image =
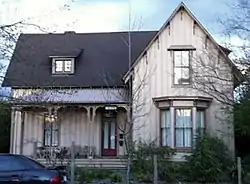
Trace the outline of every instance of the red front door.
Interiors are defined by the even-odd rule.
[[[115,118],[107,118],[103,119],[102,128],[102,156],[116,156],[117,154],[117,147],[116,124]]]

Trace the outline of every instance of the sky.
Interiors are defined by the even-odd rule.
[[[182,0],[44,0],[40,1],[36,0],[0,0],[0,24],[7,24],[22,20],[28,20],[28,22],[36,24],[50,32],[62,32],[70,30],[73,30],[77,32],[95,32],[112,31],[127,30],[128,28],[129,12],[130,12],[132,20],[135,24],[133,27],[138,30],[152,30],[159,29],[164,22],[175,8]],[[217,20],[225,15],[229,10],[229,4],[235,0],[183,0],[183,1],[210,32],[216,36],[221,34],[221,28]],[[31,26],[30,26],[23,31],[27,32],[37,32],[38,30]],[[130,11],[129,11],[129,3],[130,5]],[[64,6],[66,4],[69,6]]]
[[[128,30],[129,26],[129,15],[131,16],[132,28],[135,30],[156,30],[160,28],[168,18],[174,9],[177,7],[181,0],[0,0],[0,25],[9,24],[24,20],[28,23],[40,26],[42,30],[32,26],[23,27],[22,32],[28,33],[47,32],[62,32],[66,31],[85,32],[107,32]],[[222,35],[223,33],[222,25],[218,23],[218,19],[223,19],[230,11],[230,5],[236,1],[234,0],[182,0],[187,6],[204,26],[220,44],[224,42]],[[239,42],[235,38],[234,42]],[[9,61],[5,61],[6,66]]]
[[[186,5],[203,25],[212,35],[218,43],[223,44],[228,41],[223,36],[223,28],[218,20],[221,19],[226,18],[230,12],[230,8],[237,0],[0,0],[0,25],[10,24],[20,21],[25,21],[33,26],[26,26],[20,30],[25,33],[52,32],[58,32],[62,33],[66,31],[85,32],[102,32],[123,31],[129,29],[129,17],[131,17],[131,26],[133,30],[157,30],[162,26],[179,3],[184,2]],[[229,40],[234,45],[241,45],[242,41],[236,37]],[[32,25],[38,25],[39,27]]]

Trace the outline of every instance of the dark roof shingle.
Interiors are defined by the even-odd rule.
[[[128,71],[128,47],[126,43],[128,39],[128,32],[113,32],[111,33],[81,33],[59,34],[23,34],[20,36],[13,55],[6,73],[2,86],[7,87],[96,87],[119,86],[123,86],[122,79],[123,75]],[[55,76],[51,75],[52,66],[50,56],[70,54],[75,55],[80,52],[76,60],[74,75],[66,76]],[[132,48],[132,60],[134,63],[135,60],[151,40],[158,31],[143,31],[141,32],[131,32]]]

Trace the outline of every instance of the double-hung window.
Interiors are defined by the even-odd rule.
[[[163,112],[162,110],[161,119],[161,135],[162,145],[165,146],[171,146],[171,139],[172,141],[171,132],[171,117],[170,110],[164,110]]]
[[[191,109],[175,109],[175,147],[178,148],[191,148],[192,146],[193,134],[192,133],[193,128],[192,121],[192,113]]]
[[[187,50],[182,51],[178,50],[173,50],[173,66],[174,66],[173,70],[174,74],[174,78],[173,80],[175,85],[186,85],[190,84],[191,80],[190,73],[190,59],[191,51]]]
[[[199,134],[204,134],[205,132],[205,110],[203,109],[197,109],[196,112],[196,132]]]

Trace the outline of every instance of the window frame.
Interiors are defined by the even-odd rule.
[[[53,122],[51,123],[47,121],[46,120],[47,115],[44,116],[43,133],[43,146],[48,147],[58,147],[60,144],[60,126],[58,122]],[[57,137],[57,143],[55,144],[53,144],[53,137]],[[49,140],[47,137],[46,131],[49,131],[50,133]],[[47,130],[46,125],[47,123],[49,127]],[[45,139],[48,139],[49,143],[50,144],[47,144],[47,140]],[[53,126],[56,125],[56,128]],[[56,133],[57,135],[54,134]]]
[[[195,126],[196,132],[195,133],[197,136],[197,114],[198,116],[197,112],[199,112],[199,111],[204,113],[204,120],[203,124],[204,124],[202,128],[203,129],[202,134],[206,134],[206,128],[207,130],[206,123],[206,113],[207,113],[205,108],[196,108],[196,119]]]
[[[191,150],[193,147],[193,129],[194,131],[193,122],[193,111],[191,107],[174,107],[174,130],[173,134],[174,142],[174,148],[178,150]],[[191,135],[190,137],[191,141],[191,145],[189,148],[188,146],[178,147],[175,145],[177,144],[176,129],[182,129],[184,134],[185,129],[191,129]],[[177,110],[190,110],[191,126],[191,128],[186,128],[184,127],[180,128],[176,126],[177,120],[176,121],[177,117]],[[183,137],[184,139],[184,143],[185,141],[185,136]]]
[[[173,67],[172,66],[173,75],[173,79],[172,79],[174,87],[175,86],[186,86],[191,85],[192,81],[191,68],[191,64],[193,53],[193,49],[175,49],[171,50],[172,54],[171,53],[172,57],[172,61]],[[176,79],[175,70],[177,68],[182,69],[182,68],[190,70],[188,71],[189,75],[189,82],[187,83],[183,83],[183,82],[179,84],[175,83],[175,77]],[[175,56],[175,52],[188,52],[188,66],[175,66],[175,60],[176,60]]]
[[[5,165],[5,170],[2,170],[0,167],[0,172],[7,172],[22,171],[29,169],[30,168],[26,166],[28,165],[24,165],[20,160],[20,158],[12,155],[1,155],[0,158],[1,162],[2,161],[4,160],[1,160],[1,158],[5,159],[5,161],[7,160],[6,164],[7,162],[8,164],[11,163],[12,165],[11,167],[7,167],[10,165]],[[14,164],[16,165],[13,165]],[[13,167],[14,166],[16,167]]]
[[[197,112],[201,110],[202,111],[204,112],[204,134],[206,134],[207,124],[207,118],[206,120],[207,113],[207,109],[206,107],[192,106],[168,106],[170,107],[160,108],[159,114],[160,116],[159,132],[160,132],[159,138],[160,140],[160,146],[165,147],[163,146],[168,146],[174,149],[178,152],[188,153],[193,151],[192,150],[195,148],[196,143],[195,139],[197,134],[196,133],[195,131],[197,130]],[[177,147],[176,144],[176,113],[178,109],[186,109],[190,110],[191,118],[191,138],[190,136],[191,142],[191,147]],[[170,115],[170,145],[163,143],[167,143],[167,139],[164,140],[163,128],[163,123],[162,121],[166,118],[164,117],[163,119],[163,115],[165,116],[166,111],[169,111]],[[195,109],[192,108],[196,107],[195,108]],[[171,109],[172,107],[172,111]],[[194,121],[195,119],[195,123]]]
[[[52,61],[52,74],[58,75],[59,73],[59,75],[62,74],[62,75],[67,74],[72,74],[74,73],[75,59],[75,58],[59,57],[55,58],[53,58]],[[62,61],[62,71],[57,71],[56,68],[56,62],[59,62],[57,61]],[[70,71],[66,71],[65,68],[66,70],[66,61],[71,61],[71,69]]]
[[[171,147],[171,143],[173,138],[171,134],[171,128],[172,130],[171,121],[171,112],[170,108],[165,108],[167,109],[161,109],[160,114],[160,145],[162,146],[166,146]],[[168,127],[162,126],[163,122],[163,118],[165,121],[166,116],[165,118],[165,114],[168,110],[170,117],[170,124],[169,122],[170,126]],[[163,140],[164,137],[163,130],[165,130],[168,129],[170,130],[170,145],[167,144],[167,138],[166,140],[167,135],[165,138],[165,141]],[[166,143],[165,145],[164,142]],[[163,117],[164,115],[164,119]]]

